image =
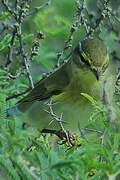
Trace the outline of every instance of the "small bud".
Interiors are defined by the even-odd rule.
[[[45,39],[45,36],[41,31],[37,33],[37,38],[40,39]]]
[[[62,53],[61,52],[57,54],[57,58],[59,59],[61,57]]]

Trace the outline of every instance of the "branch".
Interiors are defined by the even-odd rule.
[[[8,57],[5,67],[9,67],[7,66],[12,62],[13,48],[14,44],[17,31],[17,29],[15,25],[14,27],[11,40],[8,48],[9,48],[8,55]]]
[[[18,34],[17,35],[19,40],[20,46],[20,53],[22,57],[26,70],[30,85],[33,90],[34,86],[31,74],[29,68],[29,62],[25,54],[24,49],[22,38],[21,31],[21,24],[19,24],[18,29]]]
[[[36,7],[26,16],[29,16],[34,14],[38,12],[43,8],[44,8],[49,5],[50,5],[51,1],[52,0],[49,0],[42,5],[38,7]]]
[[[3,4],[7,12],[8,12],[13,15],[13,11],[11,9],[8,5],[6,1],[7,0],[2,0],[2,4]]]
[[[15,94],[6,98],[6,101],[11,100],[9,99],[17,98],[22,95],[24,95],[32,89],[30,88],[28,88],[28,89],[21,93],[17,94]]]
[[[51,125],[55,120],[58,124],[59,123],[61,130],[56,132],[56,131],[52,133],[55,134],[60,138],[61,136],[61,132],[62,134],[62,138],[61,139],[65,138],[66,140],[63,142],[69,142],[70,147],[71,146],[75,145],[75,140],[74,136],[69,132],[71,131],[66,131],[63,125],[63,123],[65,123],[62,119],[63,116],[61,115],[63,115],[62,112],[59,118],[53,111],[52,107],[54,104],[53,105],[52,100],[49,100],[51,101],[47,103],[49,104],[47,104],[49,108],[49,112],[48,110],[43,110],[46,112],[51,115],[52,119],[50,123],[48,124]],[[44,132],[44,131],[45,130],[41,131]]]

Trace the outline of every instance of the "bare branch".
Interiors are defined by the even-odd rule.
[[[8,13],[13,14],[13,12],[7,3],[6,0],[2,0],[2,4],[3,4],[7,12],[10,12]]]
[[[17,31],[17,29],[15,25],[13,31],[12,36],[9,47],[8,46],[9,50],[8,53],[8,57],[5,67],[6,67],[12,62],[13,48],[14,44]]]
[[[34,86],[32,78],[29,67],[29,62],[25,54],[24,49],[22,38],[21,29],[21,24],[19,24],[18,29],[18,34],[17,35],[19,40],[20,46],[20,53],[22,57],[26,70],[29,81],[31,88],[34,88]]]
[[[49,5],[50,5],[51,1],[52,0],[47,0],[45,3],[38,7],[35,7],[30,13],[29,12],[27,16],[33,15],[34,14],[38,12],[42,9]]]
[[[18,98],[20,96],[24,95],[32,89],[30,88],[29,88],[23,92],[16,94],[13,95],[6,98],[6,102],[7,101],[14,98]]]
[[[52,100],[49,100],[51,101],[47,104],[49,108],[49,112],[48,110],[46,111],[45,109],[45,112],[49,113],[52,117],[52,120],[49,124],[49,125],[55,121],[59,123],[61,129],[62,130],[58,131],[58,134],[55,135],[58,135],[59,138],[59,134],[61,132],[63,132],[65,139],[66,137],[67,142],[69,142],[70,146],[73,146],[73,144],[71,140],[71,137],[73,136],[71,136],[69,131],[66,131],[63,125],[63,123],[66,123],[62,120],[63,114],[62,112],[59,118],[55,113],[54,113],[52,108],[53,104],[52,105]]]

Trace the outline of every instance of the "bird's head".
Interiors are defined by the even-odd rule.
[[[109,59],[108,52],[107,54],[107,49],[104,43],[103,42],[103,41],[95,39],[88,39],[84,40],[78,44],[78,45],[75,49],[75,53],[77,53],[78,54],[80,58],[79,57],[79,62],[81,65],[85,65],[84,64],[88,66],[95,75],[98,81],[100,76],[100,75],[105,71],[108,65]]]

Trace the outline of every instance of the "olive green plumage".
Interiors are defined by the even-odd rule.
[[[42,130],[43,128],[50,129],[60,129],[61,127],[59,122],[55,118],[55,114],[57,118],[58,117],[62,117],[62,121],[64,127],[68,129],[77,130],[78,126],[78,122],[83,126],[87,124],[90,115],[93,109],[92,105],[86,98],[81,95],[81,93],[86,93],[91,96],[97,101],[102,101],[103,97],[103,93],[104,83],[105,80],[110,79],[107,77],[112,77],[110,81],[112,83],[112,87],[115,81],[114,78],[115,76],[110,75],[111,70],[108,67],[109,59],[106,47],[102,41],[93,39],[86,39],[77,45],[73,51],[71,56],[69,60],[51,74],[43,79],[39,82],[37,84],[34,89],[30,91],[28,95],[18,102],[16,106],[8,110],[8,113],[12,115],[19,113],[23,119],[30,124]],[[112,100],[113,88],[109,87],[111,89],[110,94]],[[51,110],[49,105],[50,99],[52,103]]]

